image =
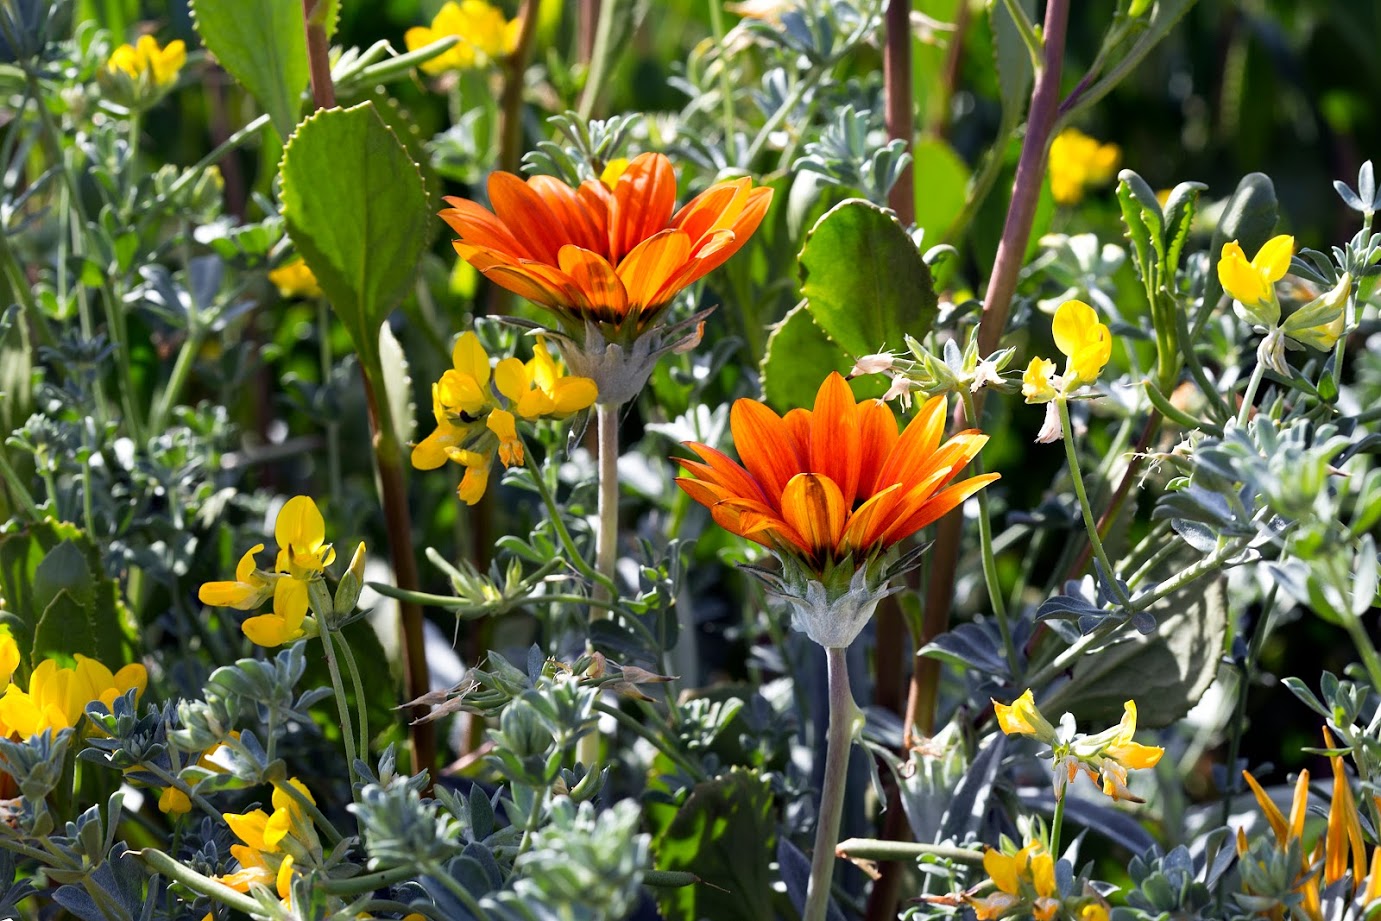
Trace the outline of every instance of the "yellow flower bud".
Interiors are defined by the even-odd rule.
[[[1285,320],[1281,328],[1285,335],[1302,344],[1324,351],[1331,350],[1344,331],[1346,304],[1351,292],[1352,279],[1349,274],[1344,274],[1336,286],[1296,311]]]

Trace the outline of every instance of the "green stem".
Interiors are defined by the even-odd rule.
[[[1264,363],[1258,362],[1255,367],[1247,385],[1236,419],[1238,426],[1245,426],[1250,415],[1257,393],[1267,368]]]
[[[842,856],[867,860],[912,862],[920,857],[931,856],[972,867],[982,867],[984,852],[958,847],[878,839],[852,838],[840,842],[835,851]]]
[[[546,481],[542,471],[533,460],[528,466],[553,526],[572,566],[585,577],[598,584],[605,579],[602,573],[590,566],[568,530],[554,496]],[[605,587],[607,597],[612,599],[614,583],[609,579]],[[530,445],[525,442],[524,455],[528,458],[534,458]],[[612,605],[606,600],[588,602],[613,609]]]
[[[1346,616],[1344,620],[1344,625],[1360,655],[1373,688],[1381,689],[1381,658],[1364,625],[1360,616]]]
[[[581,119],[589,119],[593,113],[600,92],[606,76],[611,52],[610,48],[617,10],[622,0],[605,0],[601,3],[597,22],[595,39],[591,55],[590,67],[577,110]]]
[[[1010,673],[1014,678],[1018,673],[1018,655],[1012,636],[1005,600],[1002,593],[993,546],[993,540],[988,491],[979,489],[979,527],[983,572],[989,598],[1002,639]],[[970,424],[977,425],[978,415],[972,393],[962,386],[959,391]],[[974,473],[979,476],[985,474],[985,466],[981,453],[973,459]]]
[[[157,873],[198,893],[252,917],[260,915],[262,908],[255,899],[234,890],[217,880],[201,874],[179,862],[164,852],[150,848],[131,852]]]
[[[256,135],[270,124],[270,116],[263,113],[232,134],[191,167],[183,172],[159,199],[159,203],[173,199],[188,185],[201,175],[202,171],[221,160],[224,156],[237,148]]]
[[[594,586],[593,597],[599,601],[609,601],[612,597],[611,586],[616,588],[619,486],[618,481],[618,414],[620,407],[614,404],[599,403],[596,407],[598,446],[598,516],[599,528],[596,547],[596,569],[605,581]],[[606,8],[613,5],[611,0],[605,4]]]
[[[708,0],[708,5],[712,31],[720,49],[719,59],[720,69],[719,78],[724,140],[724,148],[732,153],[734,135],[733,98],[732,93],[733,83],[729,69],[730,56],[725,53],[723,42],[726,32],[723,19],[722,0]]]
[[[1130,608],[1130,601],[1117,579],[1116,571],[1108,558],[1100,537],[1096,520],[1089,502],[1074,442],[1067,398],[1057,396],[1056,403],[1063,431],[1063,441],[1076,495],[1081,509],[1085,525],[1095,557],[1103,567],[1104,575],[1113,594],[1124,608]]]
[[[847,669],[847,649],[831,647],[827,649],[829,713],[824,775],[803,921],[825,921],[830,903],[830,893],[845,795],[848,761],[859,714],[851,694]]]
[[[1051,826],[1050,851],[1054,860],[1058,861],[1060,856],[1060,848],[1062,828],[1065,808],[1065,796],[1061,795],[1057,797]]]
[[[217,822],[222,822],[222,813],[218,809],[179,778],[157,764],[153,763],[142,763],[139,769],[147,771],[160,779],[163,783],[184,793],[200,809]]]
[[[371,873],[340,879],[326,880],[320,884],[320,890],[331,895],[348,896],[372,891],[416,878],[416,869],[411,866],[400,866]]]
[[[358,780],[355,765],[356,751],[350,712],[340,671],[336,658],[333,642],[330,637],[330,630],[323,625],[321,635],[323,646],[334,693],[336,700],[348,762],[348,770],[353,796],[353,791]]]
[[[464,905],[476,921],[492,921],[491,915],[482,908],[472,895],[438,864],[421,867],[426,874],[439,882]]]
[[[649,727],[618,708],[601,700],[597,700],[594,706],[597,711],[613,718],[624,728],[638,737],[646,741],[665,755],[692,779],[698,782],[707,779],[705,772],[676,749],[667,747],[666,741]]]
[[[339,638],[342,655],[351,678],[352,687],[355,694],[358,714],[361,754],[367,762],[370,755],[370,740],[368,716],[368,704],[360,671],[350,645],[341,633]]]
[[[515,856],[519,856],[527,852],[531,845],[533,837],[540,822],[547,791],[542,790],[533,792],[533,801],[525,821],[519,846]],[[591,770],[598,770],[593,766]]]

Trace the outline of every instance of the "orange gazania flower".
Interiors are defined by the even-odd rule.
[[[832,372],[819,389],[813,411],[797,408],[780,417],[761,402],[749,399],[736,400],[731,412],[731,432],[743,466],[707,445],[687,443],[701,461],[677,460],[692,475],[676,481],[696,501],[709,508],[716,522],[728,530],[766,546],[800,557],[817,572],[851,555],[857,568],[871,553],[887,549],[952,510],[999,475],[976,476],[947,486],[988,441],[978,430],[963,431],[942,443],[947,405],[943,395],[928,400],[901,434],[891,408],[881,400],[856,401],[844,377]]]
[[[669,160],[660,153],[645,153],[633,159],[611,187],[589,178],[575,190],[552,176],[540,175],[526,179],[503,171],[492,173],[487,186],[494,213],[471,201],[453,197],[445,199],[452,207],[439,214],[460,235],[454,246],[460,256],[498,285],[550,309],[580,329],[585,318],[620,325],[629,320],[639,330],[683,289],[729,259],[758,227],[772,198],[771,188],[753,188],[752,179],[744,178],[713,185],[676,212],[676,176]]]

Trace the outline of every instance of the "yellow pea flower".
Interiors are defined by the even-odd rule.
[[[1041,842],[1034,840],[1011,856],[991,847],[985,852],[983,866],[997,892],[985,898],[965,897],[980,921],[1002,917],[1023,906],[1039,921],[1049,921],[1056,916],[1060,905],[1053,858]]]
[[[295,496],[287,502],[279,512],[275,524],[275,539],[279,547],[277,569],[292,574],[294,579],[302,579],[310,575],[320,573],[336,558],[332,544],[326,544],[324,519],[314,501],[309,496]]]
[[[1004,705],[996,701],[992,701],[996,718],[1001,729],[1007,735],[1019,734],[1029,735],[1047,744],[1054,744],[1057,739],[1056,731],[1035,705],[1032,690],[1028,689],[1010,705]]]
[[[453,351],[453,364],[432,387],[435,429],[412,449],[411,463],[420,470],[437,469],[450,460],[466,469],[457,491],[461,500],[473,505],[481,499],[489,481],[489,470],[496,457],[507,467],[524,463],[523,445],[516,428],[517,420],[560,419],[593,404],[598,395],[596,385],[590,378],[567,376],[550,353],[543,338],[539,337],[531,360],[525,363],[515,357],[503,358],[491,372],[490,359],[475,333],[467,331],[459,337]]]
[[[443,5],[428,27],[413,27],[405,33],[404,40],[409,51],[414,51],[449,36],[457,36],[460,40],[448,50],[420,66],[425,73],[436,75],[451,70],[466,70],[485,66],[492,60],[508,55],[516,45],[521,26],[521,20],[506,20],[501,10],[481,0],[452,0]]]
[[[268,279],[278,289],[280,296],[286,299],[295,298],[317,298],[322,296],[323,292],[314,274],[301,257],[268,272]]]
[[[56,731],[77,726],[88,704],[99,700],[109,708],[115,699],[133,688],[140,697],[147,686],[147,672],[140,663],[128,665],[113,673],[99,661],[77,654],[75,667],[62,667],[53,659],[45,660],[36,667],[30,677],[27,690],[11,683],[0,698],[0,722],[8,732],[27,738],[47,730]]]
[[[167,787],[161,793],[158,800],[158,809],[165,814],[180,815],[188,813],[191,809],[191,801],[187,794],[174,787]]]
[[[503,359],[495,370],[495,384],[500,393],[509,401],[514,413],[528,420],[544,417],[560,418],[589,407],[594,403],[598,395],[594,381],[588,378],[566,376],[550,354],[543,336],[538,336],[532,360],[524,364],[516,359]]]
[[[1022,394],[1028,404],[1045,403],[1051,401],[1058,395],[1056,387],[1056,362],[1036,356],[1032,358],[1023,376]]]
[[[176,79],[186,60],[186,44],[181,40],[175,40],[162,48],[151,35],[143,35],[138,38],[135,45],[125,44],[118,47],[112,52],[106,68],[112,73],[122,72],[135,82],[146,78],[153,87],[161,89],[170,86]]]
[[[309,819],[297,799],[276,786],[271,797],[274,811],[268,818],[263,833],[263,840],[270,850],[280,850],[282,839],[290,835],[297,840],[305,843],[313,840],[315,834]],[[286,782],[299,792],[310,802],[316,804],[305,784],[295,778],[291,778]]]
[[[1107,183],[1115,176],[1120,158],[1120,148],[1114,144],[1104,144],[1076,129],[1070,128],[1061,132],[1051,143],[1049,154],[1049,170],[1052,196],[1059,205],[1071,205],[1079,203],[1088,187]]]
[[[203,604],[218,607],[229,607],[241,610],[251,610],[260,606],[274,591],[274,582],[259,575],[255,558],[264,548],[264,544],[257,544],[244,554],[237,565],[235,580],[205,583],[199,588],[198,597]]]
[[[1275,285],[1288,271],[1294,248],[1294,237],[1287,235],[1278,235],[1265,243],[1249,262],[1239,242],[1234,240],[1224,245],[1217,268],[1219,281],[1226,293],[1240,305],[1240,311],[1248,322],[1265,327],[1274,327],[1279,320],[1280,310]]]
[[[1103,793],[1115,800],[1141,802],[1126,786],[1128,770],[1152,768],[1159,762],[1164,753],[1163,748],[1133,742],[1137,718],[1137,709],[1134,700],[1124,701],[1124,714],[1119,724],[1104,732],[1076,739],[1070,746],[1069,757],[1076,760],[1087,772],[1101,776]],[[1077,765],[1070,763],[1070,774]]]
[[[1321,351],[1330,351],[1344,332],[1346,305],[1351,292],[1352,278],[1346,272],[1335,287],[1316,298],[1287,317],[1281,327],[1282,333],[1291,339]]]
[[[1112,336],[1108,327],[1100,321],[1095,309],[1080,300],[1068,300],[1057,309],[1052,322],[1052,332],[1056,346],[1067,358],[1065,377],[1067,389],[1094,382],[1111,357]]]
[[[0,626],[0,688],[8,686],[21,661],[21,657],[18,645],[9,631],[8,627]]]

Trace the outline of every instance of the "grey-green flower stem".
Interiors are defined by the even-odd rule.
[[[1103,568],[1104,573],[1113,594],[1124,608],[1130,608],[1130,601],[1117,578],[1116,572],[1108,558],[1099,535],[1097,520],[1090,505],[1073,439],[1073,434],[1067,400],[1063,396],[1055,398],[1062,428],[1062,437],[1077,499],[1079,503],[1091,546],[1095,556]]]
[[[1014,676],[1018,673],[1018,658],[1009,623],[1005,600],[1002,595],[993,546],[993,536],[987,489],[980,489],[978,493],[980,541],[984,579],[995,619],[999,628],[1010,673]],[[972,393],[966,388],[961,387],[959,391],[968,418],[972,424],[977,425],[978,415]],[[981,452],[973,459],[974,473],[979,476],[986,472]]]
[[[984,856],[982,852],[960,847],[878,839],[852,838],[840,842],[836,848],[836,855],[843,857],[882,861],[911,861],[925,857],[933,857],[973,867],[981,867]]]
[[[615,585],[615,570],[617,559],[618,496],[618,414],[621,407],[616,404],[598,403],[596,408],[598,447],[598,519],[599,525],[596,553],[596,570],[609,584],[597,583],[592,593],[596,601],[609,602],[612,598],[611,586]],[[611,0],[605,4],[605,8],[615,5]]]
[[[319,620],[322,624],[321,638],[341,722],[341,729],[347,755],[349,775],[352,791],[359,780],[355,768],[356,750],[351,716],[330,630],[325,623],[327,617],[319,613]]]
[[[846,648],[828,647],[826,651],[828,671],[828,699],[829,713],[824,775],[803,921],[826,921],[840,825],[842,816],[848,762],[858,713],[849,685]]]
[[[262,913],[262,908],[257,901],[230,888],[217,880],[199,873],[181,863],[162,851],[150,847],[132,852],[155,872],[183,885],[197,893],[208,897],[235,910],[253,916]]]

